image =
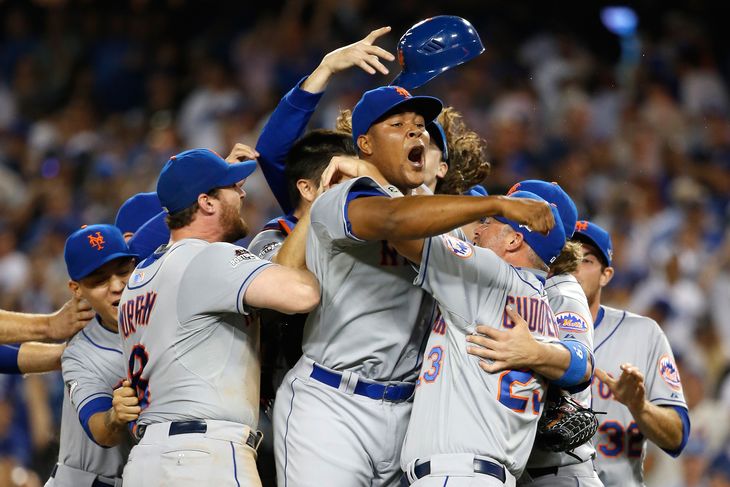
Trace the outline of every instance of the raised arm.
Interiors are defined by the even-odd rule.
[[[269,118],[260,135],[255,148],[259,154],[258,161],[264,175],[274,195],[285,213],[290,213],[293,208],[288,196],[284,172],[286,156],[294,142],[302,135],[329,81],[334,74],[357,65],[370,74],[374,74],[376,70],[387,75],[388,71],[378,59],[394,60],[393,55],[379,47],[373,45],[373,42],[390,31],[390,27],[384,27],[373,31],[365,38],[353,44],[340,48],[325,55],[320,64],[313,72],[285,95]]]
[[[394,242],[401,240],[413,240],[442,234],[468,223],[478,220],[484,217],[500,215],[524,224],[537,231],[546,233],[554,226],[554,220],[550,208],[547,204],[533,200],[512,198],[501,196],[491,196],[476,198],[469,196],[433,195],[431,196],[410,196],[401,198],[373,197],[358,198],[350,202],[348,212],[353,234],[364,240],[387,240]]]

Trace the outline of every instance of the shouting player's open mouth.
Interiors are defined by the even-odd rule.
[[[419,169],[419,170],[423,168],[425,161],[425,148],[421,143],[411,148],[408,152],[408,159],[413,167]]]

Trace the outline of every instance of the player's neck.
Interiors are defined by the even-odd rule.
[[[100,324],[106,329],[115,333],[118,333],[118,321],[114,320],[107,319],[98,314]]]
[[[599,310],[600,310],[601,303],[600,296],[600,290],[599,290],[596,295],[589,303],[589,307],[594,323],[597,318]]]
[[[193,238],[207,241],[208,242],[219,242],[222,238],[222,233],[217,226],[198,224],[195,220],[188,225],[182,228],[171,230],[171,237],[170,242],[173,243],[184,239]]]

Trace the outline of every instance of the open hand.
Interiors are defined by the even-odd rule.
[[[225,159],[228,163],[234,163],[241,162],[247,160],[253,160],[258,158],[260,154],[253,148],[249,146],[242,143],[236,143],[234,147],[230,153]]]
[[[72,336],[87,325],[90,320],[94,317],[94,313],[89,303],[85,300],[74,296],[68,301],[57,311],[49,316],[49,325],[48,338],[52,340],[65,340]]]
[[[645,391],[644,376],[638,368],[629,363],[625,363],[620,366],[622,372],[620,376],[617,380],[601,369],[596,368],[594,374],[604,383],[608,386],[615,399],[627,406],[632,413],[641,411],[645,403]]]
[[[380,37],[390,32],[391,27],[383,27],[372,31],[363,39],[350,45],[339,48],[327,54],[323,59],[320,66],[328,71],[330,75],[344,70],[354,66],[358,66],[366,72],[370,74],[375,74],[376,70],[385,75],[389,74],[389,70],[380,62],[381,58],[387,61],[393,61],[395,58],[392,54],[380,47],[374,45],[374,42]]]

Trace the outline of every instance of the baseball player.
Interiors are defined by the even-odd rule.
[[[593,321],[584,292],[571,272],[575,270],[582,256],[579,245],[573,242],[568,242],[562,253],[551,266],[550,273],[545,285],[545,289],[551,308],[555,314],[561,339],[572,339],[581,342],[591,354],[593,350]],[[519,485],[551,486],[585,486],[598,487],[602,485],[594,469],[592,460],[595,456],[595,450],[589,441],[570,452],[558,453],[534,448],[528,461],[525,473],[519,480]],[[550,203],[556,205],[566,237],[570,238],[573,234],[577,217],[577,210],[570,196],[556,183],[534,180],[525,180],[513,186],[507,194],[520,190],[532,192],[543,198]],[[573,394],[573,398],[584,407],[589,407],[591,403],[591,391],[589,386]]]
[[[49,340],[64,340],[72,336],[84,327],[95,316],[90,306],[83,300],[72,298],[53,314],[39,314],[23,313],[0,310],[0,344],[10,344],[30,341]]]
[[[192,149],[172,157],[163,168],[158,180],[157,193],[168,214],[167,223],[171,231],[171,242],[139,264],[122,296],[119,314],[124,356],[128,376],[142,409],[134,431],[140,441],[131,451],[124,473],[125,483],[138,487],[163,485],[198,486],[205,482],[220,486],[261,485],[255,464],[256,451],[260,438],[255,429],[258,422],[259,401],[258,320],[254,308],[267,308],[286,313],[308,312],[319,302],[319,285],[309,271],[291,269],[261,260],[243,248],[230,244],[246,234],[246,224],[240,215],[244,193],[241,184],[255,169],[255,161],[228,163],[209,149]]]
[[[611,238],[605,230],[591,222],[578,221],[573,239],[582,242],[584,257],[575,274],[587,297],[594,322],[594,334],[596,370],[592,386],[593,410],[607,412],[599,417],[601,424],[593,442],[597,452],[596,467],[601,481],[607,486],[643,486],[642,466],[646,448],[646,441],[650,440],[672,456],[678,456],[686,444],[689,434],[690,424],[679,375],[669,343],[657,323],[646,317],[601,305],[601,291],[613,278]]]
[[[158,197],[155,192],[145,192],[136,194],[125,201],[120,207],[116,216],[114,225],[118,227],[122,232],[127,242],[143,224],[156,215],[162,213],[162,208]]]
[[[425,485],[513,485],[526,465],[546,393],[546,377],[563,386],[586,382],[591,373],[588,355],[576,347],[559,345],[558,327],[543,287],[548,267],[557,257],[565,243],[565,234],[559,222],[545,237],[509,219],[497,217],[488,219],[475,232],[480,248],[450,236],[433,237],[424,241],[394,242],[396,249],[411,261],[420,264],[419,274],[414,283],[433,295],[439,305],[440,317],[435,320],[426,345],[413,408],[401,456],[404,484]],[[467,336],[475,332],[475,323],[494,323],[494,329],[513,328],[524,342],[513,350],[519,355],[494,355],[484,374],[480,360],[467,354]],[[531,192],[516,191],[510,198],[545,201]],[[516,325],[511,308],[516,308],[526,322]],[[555,220],[560,219],[557,209],[552,208]],[[541,343],[533,337],[556,344]]]
[[[96,317],[81,331],[70,340],[62,357],[62,370],[66,387],[63,406],[59,458],[45,487],[96,487],[121,485],[121,474],[130,445],[126,424],[137,415],[138,408],[132,403],[128,408],[121,403],[121,409],[113,407],[113,397],[118,401],[125,392],[121,389],[125,368],[121,351],[117,326],[117,310],[122,291],[134,266],[135,255],[131,254],[118,228],[110,225],[89,225],[74,232],[66,241],[64,255],[70,279],[69,286],[75,297],[86,299],[96,313]]]
[[[419,350],[433,311],[433,302],[411,283],[416,275],[410,264],[383,241],[387,238],[411,239],[442,233],[489,214],[504,213],[543,232],[553,224],[552,214],[544,203],[498,197],[473,198],[466,196],[398,196],[422,185],[425,148],[430,140],[424,126],[441,112],[441,102],[431,97],[413,97],[400,87],[382,87],[365,93],[353,112],[353,136],[361,158],[373,164],[384,175],[383,185],[366,176],[338,184],[314,201],[311,211],[311,227],[306,244],[307,264],[322,283],[322,303],[309,316],[304,328],[303,356],[286,377],[278,390],[274,411],[275,443],[278,485],[391,485],[399,479],[399,453],[411,405],[408,400],[413,393],[418,372]]]

